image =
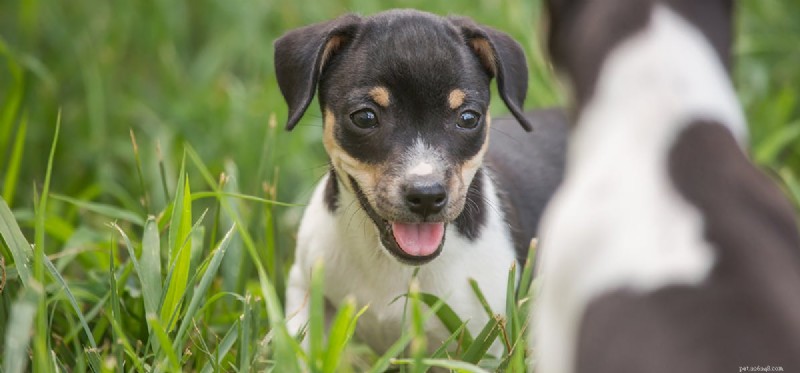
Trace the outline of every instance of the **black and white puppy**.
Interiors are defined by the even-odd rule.
[[[476,334],[489,318],[467,282],[475,278],[495,313],[504,310],[508,269],[525,255],[544,205],[561,178],[566,132],[565,117],[557,110],[526,114],[521,111],[527,88],[527,67],[522,49],[508,35],[465,18],[446,18],[413,10],[394,10],[367,17],[352,15],[290,31],[275,42],[275,64],[279,86],[289,106],[288,130],[295,126],[311,102],[316,90],[323,115],[323,142],[330,159],[331,171],[318,185],[304,214],[299,230],[295,263],[290,272],[286,305],[290,330],[298,333],[308,321],[308,300],[311,266],[318,261],[325,263],[325,297],[334,307],[349,296],[369,308],[358,323],[357,334],[377,351],[384,351],[402,334],[404,301],[394,301],[407,292],[415,268],[420,291],[437,295],[451,306]],[[497,120],[492,131],[489,115],[490,81],[496,77],[499,94],[515,119]],[[440,323],[432,323],[428,330],[435,342],[449,335]],[[515,121],[534,134],[528,134],[516,126]],[[490,131],[493,135],[493,146],[489,146]]]
[[[534,313],[537,373],[800,371],[800,240],[792,207],[772,181],[752,165],[746,154],[746,123],[729,78],[732,2],[728,0],[609,0],[550,0],[550,48],[554,61],[574,88],[577,107],[577,122],[570,139],[565,179],[542,220],[538,274],[541,282]]]

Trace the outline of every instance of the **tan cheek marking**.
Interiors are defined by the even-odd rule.
[[[448,102],[450,109],[455,109],[459,107],[463,104],[466,95],[462,90],[458,89],[454,89],[449,93],[448,98]]]
[[[380,86],[372,88],[369,92],[369,94],[374,101],[379,105],[385,108],[389,106],[390,102],[390,96],[389,92],[387,88]]]
[[[334,135],[335,117],[333,113],[329,108],[325,108],[324,113],[324,123],[323,144],[331,160],[332,165],[347,189],[351,192],[353,191],[349,178],[345,177],[343,173],[353,176],[358,181],[359,185],[372,203],[373,190],[380,175],[384,172],[376,167],[365,164],[355,159],[339,146]]]
[[[481,148],[478,153],[466,161],[462,165],[460,174],[463,191],[466,194],[466,190],[469,186],[469,184],[480,166],[482,165],[484,156],[488,148],[490,139],[491,119],[490,115],[487,110],[486,119],[486,127],[487,125],[484,141]]]

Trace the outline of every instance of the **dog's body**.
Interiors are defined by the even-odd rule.
[[[746,141],[746,125],[727,74],[732,8],[730,1],[623,1],[605,2],[550,0],[552,23],[550,46],[554,58],[575,88],[579,116],[570,143],[565,179],[542,220],[539,271],[542,285],[534,315],[539,373],[598,372],[722,372],[770,366],[793,372],[800,367],[800,240],[790,205],[770,180],[751,164],[741,148]]]
[[[520,111],[527,87],[527,70],[521,48],[509,36],[462,18],[445,18],[414,11],[390,11],[366,18],[350,16],[292,31],[276,42],[276,67],[280,87],[289,105],[289,129],[296,124],[310,102],[317,85],[324,118],[324,144],[331,159],[331,172],[318,184],[300,225],[295,263],[289,277],[286,309],[291,331],[300,332],[308,319],[308,295],[312,265],[321,261],[325,268],[325,297],[334,307],[350,296],[359,306],[370,305],[358,323],[357,334],[377,351],[385,351],[404,330],[404,301],[414,270],[420,291],[442,297],[467,323],[468,329],[476,334],[489,318],[467,281],[475,278],[494,312],[502,312],[506,302],[506,285],[509,268],[524,257],[545,203],[561,179],[566,133],[565,117],[557,110],[525,114]],[[526,135],[509,120],[500,119],[491,124],[488,113],[489,81],[496,76],[501,97],[518,122],[526,129],[536,128],[536,134]],[[434,321],[427,328],[432,350],[449,335],[442,325]],[[510,164],[524,158],[526,163]],[[490,131],[493,145],[488,146]]]

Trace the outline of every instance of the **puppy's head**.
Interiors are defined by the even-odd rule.
[[[496,77],[501,98],[523,127],[531,129],[521,110],[527,87],[527,68],[521,47],[507,35],[464,18],[446,18],[416,11],[402,10],[385,12],[366,18],[352,15],[290,31],[275,42],[275,63],[279,86],[289,106],[288,131],[295,126],[310,103],[317,88],[324,119],[324,143],[337,177],[345,188],[354,194],[379,231],[383,246],[399,260],[412,264],[422,264],[435,258],[441,250],[446,225],[462,214],[470,186],[488,147],[490,80]]]

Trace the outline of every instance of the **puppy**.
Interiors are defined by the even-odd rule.
[[[800,240],[792,207],[772,181],[752,165],[744,151],[747,136],[745,120],[728,75],[731,35],[732,1],[549,0],[551,56],[574,88],[578,117],[570,142],[565,181],[545,214],[541,228],[539,278],[541,282],[534,313],[538,373],[605,372],[699,372],[800,371]]]
[[[564,115],[556,109],[527,114],[521,111],[527,88],[527,68],[522,48],[506,34],[463,18],[445,18],[413,10],[394,10],[367,17],[352,15],[290,31],[275,42],[275,65],[279,85],[289,107],[287,130],[294,128],[310,104],[316,90],[323,115],[323,144],[330,158],[331,171],[319,183],[301,220],[294,264],[290,272],[286,303],[289,329],[299,333],[308,321],[308,301],[311,267],[317,260],[325,264],[325,299],[334,307],[350,295],[361,306],[370,306],[357,325],[356,334],[378,352],[383,352],[397,340],[403,329],[404,302],[395,300],[406,293],[415,270],[420,291],[438,296],[453,308],[473,334],[479,332],[489,318],[467,281],[475,278],[493,311],[500,314],[504,311],[507,278],[510,267],[524,259],[543,208],[562,176],[566,128]],[[492,124],[489,117],[490,82],[496,78],[499,94],[515,119],[501,119]],[[437,320],[427,328],[432,350],[450,334]]]

